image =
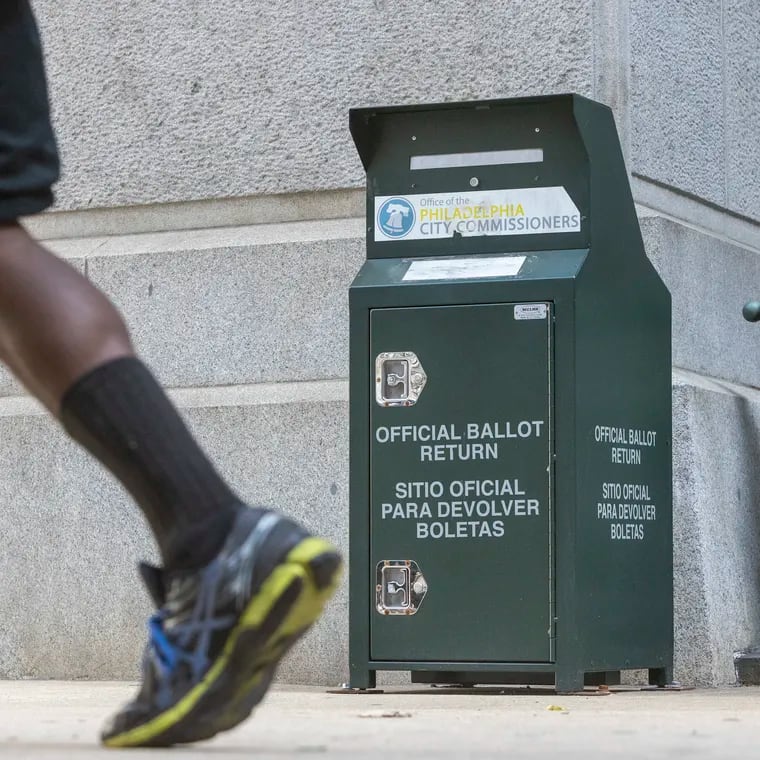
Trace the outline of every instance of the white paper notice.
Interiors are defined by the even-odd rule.
[[[501,257],[455,258],[429,259],[413,261],[402,278],[403,281],[473,279],[497,277],[514,277],[519,273],[526,258],[525,256],[499,256]]]

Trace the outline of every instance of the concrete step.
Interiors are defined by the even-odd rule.
[[[156,559],[149,533],[126,493],[91,459],[66,438],[46,415],[0,417],[0,500],[5,518],[0,547],[0,678],[136,678],[149,607],[147,596],[140,586],[135,564],[139,558]],[[207,401],[209,407],[184,409],[202,444],[238,493],[252,503],[277,506],[347,551],[348,467],[347,403],[327,388],[328,401],[303,401],[245,406],[231,405],[227,397]],[[345,582],[324,619],[281,670],[283,680],[337,684],[347,677],[347,599]]]
[[[311,225],[317,234],[334,235],[325,239],[299,239],[298,231],[306,225],[270,225],[283,228],[286,242],[271,242],[272,236],[259,232],[254,236],[244,227],[225,244],[226,231],[159,235],[139,235],[51,244],[83,271],[85,266],[89,279],[111,297],[127,321],[139,352],[167,386],[184,387],[347,377],[348,371],[348,288],[363,259],[364,241],[356,232],[358,219],[335,223]],[[0,373],[0,395],[16,395],[24,391],[3,369]]]
[[[223,471],[247,499],[278,505],[347,548],[348,482],[347,338],[348,326],[346,290],[363,257],[362,220],[337,221],[68,241],[53,245],[111,295],[129,320],[139,349],[176,396],[187,417]],[[733,682],[732,652],[760,643],[758,488],[755,475],[760,407],[759,392],[717,378],[759,385],[754,349],[760,335],[740,318],[741,305],[760,281],[756,254],[658,217],[641,220],[650,255],[673,292],[675,358],[682,367],[674,383],[677,678],[685,682],[707,685]],[[6,375],[0,382],[0,504],[7,515],[0,550],[0,676],[134,678],[148,606],[134,573],[134,560],[152,553],[148,534],[128,497],[25,399],[9,398],[21,391]],[[329,614],[280,672],[283,680],[335,684],[347,676],[347,602],[344,588]]]
[[[747,323],[742,317],[741,310],[746,301],[760,298],[760,253],[661,217],[641,218],[641,226],[647,253],[671,292],[673,301],[673,365],[707,375],[754,387],[760,386],[760,325]]]
[[[760,511],[760,484],[757,478],[757,465],[760,460],[760,392],[719,381],[706,380],[686,372],[677,372],[674,386],[674,565],[675,587],[676,675],[686,682],[707,685],[734,682],[732,654],[760,643]]]
[[[110,295],[128,321],[138,349],[164,382],[173,387],[184,387],[347,377],[348,371],[348,327],[347,288],[362,263],[364,246],[361,219],[259,226],[253,227],[53,242],[78,268],[87,268],[88,278]],[[760,327],[745,322],[740,315],[743,302],[760,296],[760,256],[755,252],[657,216],[642,218],[641,225],[648,253],[673,295],[673,345],[675,366],[750,386],[760,386]],[[6,373],[0,372],[0,395],[14,395],[23,391]]]

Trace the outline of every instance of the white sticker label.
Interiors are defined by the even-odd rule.
[[[536,304],[519,304],[514,306],[514,316],[515,320],[542,320],[546,319],[548,311],[547,303],[538,303]]]
[[[428,240],[454,237],[499,236],[577,232],[581,229],[580,213],[563,186],[397,196],[379,196],[375,198],[375,231],[374,240],[378,242],[400,240]]]
[[[526,258],[525,256],[499,256],[501,257],[455,258],[429,259],[413,261],[402,278],[405,281],[474,279],[496,277],[512,277],[518,274]]]

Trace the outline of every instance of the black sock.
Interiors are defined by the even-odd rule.
[[[195,441],[164,391],[144,364],[135,358],[129,357],[111,361],[93,370],[75,382],[62,398],[60,418],[66,431],[107,467],[133,496],[149,522],[158,543],[166,570],[177,570],[201,567],[211,561],[224,542],[240,505],[236,496],[221,478]]]

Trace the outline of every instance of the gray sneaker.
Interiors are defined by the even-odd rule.
[[[303,528],[274,512],[247,508],[241,510],[224,546],[212,563],[197,571],[167,574],[159,568],[141,565],[142,575],[159,609],[149,620],[149,640],[143,663],[143,681],[138,695],[113,717],[101,736],[104,744],[111,747],[164,746],[207,739],[242,722],[265,695],[281,658],[316,620],[336,588],[342,562],[336,549],[324,540],[309,535]]]

